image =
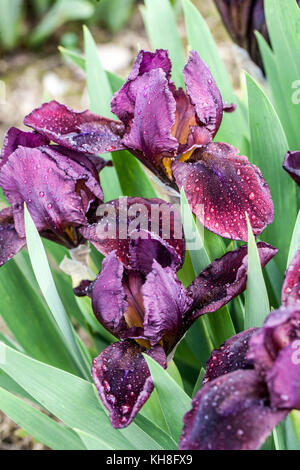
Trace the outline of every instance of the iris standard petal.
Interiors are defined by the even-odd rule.
[[[193,399],[192,408],[184,417],[184,426],[179,445],[180,450],[254,450],[259,449],[274,427],[285,418],[288,412],[272,409],[268,403],[268,392],[265,384],[258,376],[254,370],[238,370],[211,381],[203,386]]]
[[[246,157],[238,155],[238,150],[226,143],[212,143],[201,149],[196,149],[191,158],[185,162],[175,161],[172,165],[172,171],[179,189],[184,188],[187,199],[193,212],[205,227],[221,236],[228,238],[247,241],[248,233],[245,213],[247,212],[255,235],[260,234],[273,219],[273,204],[268,186],[258,168],[250,163]]]
[[[55,101],[46,102],[41,107],[34,110],[24,119],[24,123],[52,141],[70,149],[86,153],[104,153],[124,149],[124,147],[121,141],[125,131],[124,125],[120,122],[97,115],[89,111],[78,112],[71,109],[66,106]]]
[[[135,153],[145,165],[152,169],[158,168],[163,157],[174,157],[177,151],[178,143],[171,133],[171,129],[175,121],[176,102],[169,88],[169,83],[165,74],[162,69],[155,69],[143,75],[143,79],[140,81],[136,96],[134,116],[129,133],[124,136],[123,143]]]
[[[144,325],[144,337],[148,339],[153,346],[163,340],[165,350],[169,354],[172,350],[178,341],[185,332],[184,323],[184,318],[186,313],[189,309],[192,301],[183,285],[177,278],[175,271],[170,268],[163,268],[154,260],[151,272],[147,276],[146,281],[142,288],[145,312]]]
[[[165,72],[167,79],[169,79],[171,70],[171,62],[168,56],[168,50],[157,50],[154,52],[150,52],[141,50],[138,54],[128,78],[123,86],[115,93],[111,103],[112,112],[127,126],[130,124],[134,116],[137,93],[140,87],[140,81],[143,80],[143,75],[148,73],[152,70],[161,69]]]
[[[202,60],[196,51],[191,51],[187,65],[185,66],[183,74],[187,93],[190,98],[191,102],[195,107],[196,113],[199,121],[210,133],[213,138],[220,126],[223,114],[223,105],[221,95],[219,90],[208,67]]]
[[[126,300],[126,293],[123,284],[123,280],[124,268],[122,264],[116,256],[114,251],[103,260],[102,269],[95,281],[94,280],[92,291],[92,305],[94,314],[102,325],[116,336],[122,331],[126,331],[128,327],[123,316],[128,307],[128,303]]]
[[[180,266],[184,259],[185,246],[180,215],[174,206],[160,199],[148,199],[128,197],[110,201],[98,207],[98,222],[80,229],[81,234],[95,246],[102,254],[106,255],[115,250],[116,254],[127,269],[131,267],[135,268],[139,262],[143,263],[142,258],[138,263],[137,256],[140,252],[140,248],[146,240],[142,241],[138,241],[138,232],[148,240],[147,232],[151,233],[153,237],[153,243],[148,254],[165,255],[165,260],[169,259],[171,263],[177,262],[176,255],[180,261]],[[175,250],[174,257],[167,258],[167,251]],[[152,265],[152,258],[148,257],[147,263]],[[161,241],[159,247],[159,239],[163,239]],[[170,250],[166,248],[170,245]]]
[[[220,308],[242,292],[246,287],[248,264],[247,245],[243,245],[234,251],[229,252],[212,262],[193,282],[188,289],[193,299],[193,304],[190,315],[191,321],[203,314],[215,311]],[[263,242],[258,242],[257,246],[262,267],[263,267],[274,257],[278,250],[270,245]]]
[[[143,405],[149,397],[153,389],[153,384],[148,366],[142,354],[144,352],[156,360],[164,367],[166,367],[166,359],[162,347],[158,346],[150,350],[146,350],[140,346],[133,340],[129,340],[131,339],[114,343],[107,347],[97,358],[93,360],[92,371],[92,375],[100,397],[107,409],[109,410],[111,423],[114,428],[122,428],[129,425]]]

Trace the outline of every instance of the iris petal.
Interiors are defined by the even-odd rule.
[[[92,375],[100,397],[110,414],[111,425],[116,428],[122,428],[129,425],[145,402],[149,397],[153,389],[153,384],[147,364],[141,352],[145,352],[164,367],[166,367],[166,358],[160,345],[147,351],[136,343],[134,340],[126,340],[111,344],[93,361],[92,370]]]
[[[294,152],[287,152],[284,162],[283,167],[300,187],[300,151],[296,151]]]
[[[187,91],[192,103],[195,107],[196,112],[199,122],[210,132],[212,137],[216,134],[220,126],[223,114],[223,105],[221,96],[218,88],[208,67],[201,59],[199,55],[196,51],[191,51],[188,62],[184,69],[183,73]]]
[[[220,308],[242,292],[246,287],[248,264],[247,245],[243,245],[234,251],[229,252],[220,258],[214,261],[203,271],[200,274],[188,288],[191,296],[194,300],[190,316],[191,321],[203,314],[215,311]],[[270,245],[263,242],[258,242],[257,246],[262,267],[264,267],[276,254],[277,250]]]
[[[282,289],[282,305],[286,306],[290,306],[299,303],[300,306],[300,247],[290,264],[287,270],[285,277],[284,283]]]
[[[252,362],[248,360],[246,356],[250,339],[256,330],[255,328],[250,328],[228,339],[220,348],[213,351],[206,365],[206,372],[203,380],[203,384],[211,381],[221,376],[240,369],[249,369],[253,368]]]
[[[255,235],[260,234],[273,219],[273,205],[269,189],[259,169],[254,165],[250,164],[246,156],[238,156],[238,150],[226,143],[212,143],[201,149],[197,149],[189,160],[185,162],[175,161],[172,165],[172,170],[179,189],[184,188],[187,199],[193,212],[206,228],[226,238],[246,241],[248,236],[245,212],[247,212]]]
[[[192,408],[184,417],[184,426],[179,445],[180,450],[258,450],[274,427],[285,418],[288,412],[272,409],[268,404],[268,392],[265,384],[259,378],[254,370],[238,370],[211,381],[202,387],[193,399]]]
[[[1,266],[14,256],[17,252],[21,250],[26,243],[26,239],[19,237],[15,229],[14,224],[12,212],[12,208],[7,208],[0,211],[0,266]]]
[[[121,141],[125,131],[123,123],[102,117],[89,111],[77,112],[56,101],[51,101],[34,110],[24,119],[24,123],[52,141],[70,149],[86,153],[104,153],[124,149],[124,147]]]
[[[103,215],[101,215],[98,207],[98,222],[80,229],[81,234],[95,246],[102,254],[106,255],[114,251],[126,268],[135,268],[144,264],[144,270],[152,265],[153,257],[147,256],[146,262],[140,248],[148,243],[149,249],[147,255],[157,256],[163,264],[163,257],[173,265],[180,266],[184,261],[185,244],[183,236],[180,215],[173,206],[160,199],[148,199],[128,197],[109,202],[103,205]],[[144,236],[142,240],[138,240],[138,232]],[[150,232],[153,240],[148,240]]]
[[[112,112],[127,126],[131,123],[134,116],[137,93],[140,87],[140,82],[143,81],[143,75],[149,73],[151,70],[162,69],[169,80],[171,69],[171,62],[168,56],[168,50],[157,50],[153,53],[147,51],[141,50],[138,55],[135,61],[128,79],[118,92],[115,93],[111,103]]]
[[[155,69],[143,75],[143,79],[139,84],[136,96],[136,100],[134,113],[134,117],[129,133],[124,136],[123,141],[124,145],[133,150],[146,166],[154,170],[158,167],[162,157],[171,157],[175,156],[178,146],[178,141],[171,135],[171,130],[175,120],[176,102],[169,88],[169,84],[166,76],[162,69]]]
[[[31,148],[35,148],[49,143],[49,140],[45,137],[41,135],[30,132],[25,132],[18,129],[14,127],[11,127],[5,136],[3,145],[1,150],[0,159],[0,168],[6,163],[9,156],[12,153],[20,146]]]
[[[148,275],[142,289],[145,310],[144,327],[145,338],[149,339],[151,344],[156,344],[163,339],[165,349],[169,354],[174,346],[185,332],[184,323],[184,317],[190,306],[192,301],[183,285],[178,281],[175,271],[169,268],[163,268],[154,260],[152,270]]]

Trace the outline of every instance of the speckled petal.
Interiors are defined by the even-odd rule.
[[[146,338],[149,339],[151,344],[154,345],[158,343],[163,339],[165,351],[169,354],[175,345],[185,332],[184,323],[184,317],[190,306],[192,301],[183,285],[178,280],[175,271],[170,268],[163,268],[154,260],[152,270],[147,276],[146,281],[142,288],[145,312],[144,325],[144,333]]]
[[[66,106],[55,101],[44,103],[41,107],[34,110],[24,119],[24,123],[52,141],[70,149],[86,153],[102,153],[125,149],[121,141],[125,131],[124,126],[122,123],[97,115],[89,111],[78,112],[71,109]]]
[[[5,136],[3,145],[1,150],[0,159],[0,168],[6,163],[9,156],[20,146],[31,148],[35,148],[49,143],[48,139],[42,135],[31,132],[25,132],[18,129],[14,127],[11,127]]]
[[[247,245],[243,245],[234,251],[230,251],[220,258],[214,261],[203,271],[199,275],[188,288],[190,294],[194,300],[190,315],[191,322],[200,315],[218,310],[220,308],[242,292],[246,287],[248,264]],[[263,242],[258,242],[257,245],[262,268],[274,257],[278,250]]]
[[[112,112],[123,122],[128,126],[131,122],[134,116],[136,99],[138,90],[139,90],[141,81],[143,81],[143,75],[148,73],[152,70],[161,69],[165,72],[167,79],[169,79],[171,70],[171,62],[168,56],[168,51],[163,49],[154,51],[154,53],[142,50],[139,52],[133,66],[130,74],[125,84],[121,87],[119,91],[115,93],[111,103]]]
[[[300,304],[300,247],[290,264],[286,272],[284,283],[282,289],[282,305],[286,306],[290,306]]]
[[[199,55],[196,51],[191,51],[188,62],[184,69],[183,73],[187,91],[192,103],[195,107],[197,116],[200,123],[202,125],[209,131],[212,137],[216,134],[220,126],[223,114],[223,105],[221,96],[218,88],[208,67],[201,59]]]
[[[294,152],[287,152],[284,162],[283,167],[289,174],[300,187],[300,151],[296,151]]]
[[[17,252],[21,250],[26,243],[26,238],[20,238],[15,230],[12,212],[11,207],[3,209],[0,213],[0,266],[1,266],[13,257]]]
[[[178,449],[185,450],[254,450],[259,449],[275,426],[286,417],[287,412],[271,409],[268,403],[268,393],[265,383],[260,380],[255,371],[251,370],[238,370],[226,375],[222,376],[203,386],[193,399],[192,408],[184,417],[184,426]]]
[[[166,367],[166,358],[160,345],[150,350],[146,350],[140,346],[133,340],[125,340],[113,344],[107,347],[97,358],[93,360],[92,371],[92,375],[100,397],[107,409],[109,410],[111,423],[114,428],[122,428],[128,426],[149,397],[153,389],[153,384],[147,364],[142,354],[144,352],[160,363],[164,367]]]
[[[172,165],[173,174],[179,189],[184,188],[187,199],[193,212],[205,227],[223,237],[228,238],[247,241],[248,233],[245,212],[247,212],[255,235],[260,234],[273,219],[273,204],[268,186],[258,168],[250,163],[246,157],[238,155],[238,150],[226,143],[212,143],[201,149],[197,149],[189,160],[185,162],[175,161]]]
[[[221,376],[235,371],[241,369],[253,369],[252,363],[247,359],[246,355],[248,350],[249,340],[257,329],[255,328],[250,328],[228,339],[220,348],[213,351],[206,365],[206,372],[203,380],[203,384],[211,381]]]
[[[143,81],[141,81],[137,90],[134,117],[129,133],[124,136],[123,141],[124,145],[135,151],[140,152],[144,161],[148,160],[155,166],[159,166],[162,156],[171,157],[175,156],[178,146],[178,142],[171,134],[171,130],[175,120],[175,113],[176,107],[175,100],[169,88],[169,84],[166,76],[162,69],[155,69],[143,75]]]
[[[175,263],[175,256],[178,255],[178,263],[183,264],[185,249],[185,244],[183,236],[180,215],[176,210],[172,212],[173,206],[160,199],[148,199],[128,197],[111,201],[98,208],[98,222],[83,228],[80,231],[84,237],[92,243],[102,254],[106,255],[115,250],[116,254],[126,268],[135,268],[137,265],[136,253],[140,252],[139,247],[143,245],[143,241],[135,241],[137,237],[137,231],[145,234],[148,239],[147,231],[152,234],[154,241],[150,251],[154,256],[158,243],[158,239],[161,238],[161,248],[165,245],[169,245],[171,250],[175,250],[174,257],[170,258],[171,263]],[[151,255],[148,259],[148,265],[152,262]],[[103,208],[102,215],[100,213],[100,208]],[[168,250],[163,250],[166,256]]]

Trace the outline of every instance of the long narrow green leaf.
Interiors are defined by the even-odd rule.
[[[32,359],[0,343],[4,350],[5,360],[0,366],[11,377],[45,408],[69,427],[79,429],[100,439],[107,446],[114,449],[130,450],[135,449],[161,449],[167,441],[171,446],[171,441],[164,432],[160,437],[156,426],[148,420],[146,421],[138,416],[135,421],[127,428],[120,430],[115,430],[111,425],[107,416],[107,412],[99,398],[95,387],[89,382],[78,377]]]
[[[94,387],[91,383],[76,376],[63,371],[30,358],[12,349],[5,345],[1,345],[5,353],[5,360],[0,366],[6,373],[10,376],[46,409],[68,426],[72,428],[77,428],[96,436],[100,436],[107,444],[115,449],[132,449],[136,446],[131,444],[128,440],[123,437],[119,431],[113,429],[97,397]]]
[[[25,204],[24,210],[25,214],[25,223],[26,239],[30,258],[35,275],[44,297],[50,309],[65,342],[74,361],[78,368],[84,376],[89,377],[89,367],[78,343],[74,330],[66,313],[63,305],[57,291],[51,272],[43,245],[38,232]]]
[[[16,340],[26,353],[49,364],[62,368],[70,372],[75,372],[74,364],[70,357],[68,350],[56,328],[51,314],[42,300],[17,265],[14,260],[12,260],[1,267],[0,274],[0,292],[1,302],[0,313],[7,326]]]
[[[32,436],[47,446],[55,450],[84,450],[85,448],[80,438],[70,428],[64,427],[38,410],[34,408],[12,394],[0,387],[0,407],[1,411],[11,418],[16,423]]]
[[[272,244],[279,249],[278,255],[274,258],[283,276],[288,255],[288,245],[285,240],[290,240],[297,215],[296,208],[296,198],[295,185],[291,178],[282,168],[282,166],[285,154],[288,149],[288,144],[281,124],[275,110],[266,95],[256,82],[248,75],[246,77],[247,82],[251,138],[251,162],[257,165],[260,169],[269,186],[274,204],[274,222],[262,233],[262,239]]]
[[[275,55],[276,65],[278,69],[279,84],[284,95],[285,103],[288,109],[288,113],[280,115],[288,140],[291,150],[296,150],[300,148],[299,119],[299,105],[293,99],[294,92],[293,85],[295,81],[299,80],[300,74],[300,43],[299,39],[300,19],[300,12],[297,4],[295,0],[285,0],[283,3],[282,0],[265,0],[264,5],[267,24],[273,50]],[[279,106],[278,113],[283,108]]]
[[[260,259],[256,243],[249,220],[247,215],[248,233],[248,273],[246,297],[245,320],[245,329],[253,327],[261,327],[266,317],[269,313],[270,309],[268,297],[261,266]]]
[[[141,8],[142,14],[147,32],[152,46],[155,49],[168,49],[173,66],[172,71],[172,76],[176,85],[184,87],[183,74],[182,74],[185,63],[184,51],[176,23],[175,15],[170,3],[169,0],[145,0],[145,7]]]
[[[144,355],[150,369],[151,375],[158,393],[160,404],[171,435],[177,443],[178,442],[181,432],[183,424],[183,416],[191,408],[191,400],[187,394],[182,389],[159,364],[147,355]]]

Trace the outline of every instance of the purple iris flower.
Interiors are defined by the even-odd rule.
[[[233,40],[240,46],[247,50],[253,61],[262,67],[262,62],[257,42],[255,35],[255,31],[259,31],[269,43],[269,37],[264,10],[264,0],[214,0],[223,20],[224,24]],[[297,0],[298,5],[300,6],[300,0]]]
[[[300,410],[300,247],[287,271],[282,291],[282,306],[268,316],[262,328],[251,328],[227,340],[219,349],[214,351],[208,361],[202,389],[197,393],[192,403],[192,409],[184,416],[184,426],[180,442],[179,449],[248,450],[254,450],[259,448],[276,425],[285,418],[292,409]]]
[[[78,228],[94,221],[96,208],[103,200],[103,195],[99,180],[99,172],[107,162],[93,155],[79,153],[58,145],[49,145],[48,138],[39,134],[22,131],[12,127],[6,134],[0,157],[0,185],[10,204],[8,208],[3,209],[0,213],[0,266],[13,257],[26,243],[24,221],[24,202],[28,209],[40,234],[44,237],[64,245],[69,248],[75,247],[83,241],[83,236],[79,233]]]
[[[300,187],[300,151],[293,151],[295,152],[288,151],[285,157],[284,164],[283,162],[283,167]]]
[[[223,111],[234,111],[234,106],[224,105],[218,88],[207,66],[200,58],[197,52],[192,51],[183,72],[186,90],[176,88],[170,79],[171,71],[171,62],[165,49],[153,52],[140,51],[126,82],[114,96],[111,103],[112,112],[121,120],[116,121],[95,115],[89,112],[78,113],[54,101],[43,105],[25,118],[25,124],[55,142],[68,148],[81,152],[98,153],[111,152],[115,150],[128,149],[132,153],[165,184],[179,192],[183,186],[189,203],[194,213],[206,228],[226,238],[247,241],[247,227],[245,212],[249,215],[253,231],[257,236],[273,219],[273,205],[269,189],[259,169],[250,163],[245,156],[240,156],[238,150],[228,144],[211,142],[221,125]]]
[[[247,276],[247,245],[226,254],[212,263],[186,289],[179,281],[176,274],[184,262],[184,241],[162,239],[157,233],[153,238],[152,233],[141,230],[137,239],[132,231],[127,240],[115,240],[109,244],[97,244],[98,249],[106,254],[101,271],[94,282],[82,282],[74,292],[78,295],[89,295],[92,300],[92,308],[99,322],[119,340],[106,348],[93,362],[92,375],[101,399],[109,411],[112,425],[116,428],[125,427],[132,421],[153,390],[153,384],[148,367],[142,353],[147,353],[165,368],[177,345],[193,322],[201,315],[215,311],[227,303],[245,289]],[[260,241],[258,247],[262,267],[278,252],[271,246]]]

